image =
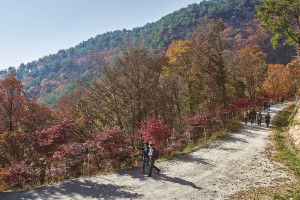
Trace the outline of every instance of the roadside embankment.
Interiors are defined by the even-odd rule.
[[[291,140],[292,143],[293,141],[293,146],[294,146],[299,149],[300,149],[300,100],[299,100],[296,105],[294,112],[290,119],[289,129],[287,133]]]

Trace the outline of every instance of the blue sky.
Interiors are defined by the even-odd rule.
[[[158,20],[162,17],[174,11],[193,3],[199,3],[201,0],[0,0],[0,69],[5,69],[11,66],[17,67],[22,63],[26,63],[56,52],[61,49],[66,49],[99,34],[124,28],[129,30]]]

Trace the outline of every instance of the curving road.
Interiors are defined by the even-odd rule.
[[[268,137],[271,133],[271,129],[265,127],[264,122],[260,128],[257,124],[249,125],[245,125],[241,131],[232,135],[228,140],[224,141],[213,142],[208,148],[201,149],[187,156],[169,161],[157,163],[161,170],[161,174],[157,175],[154,169],[153,178],[149,178],[145,175],[140,174],[140,169],[136,169],[92,177],[76,179],[54,185],[44,186],[27,190],[15,192],[8,192],[0,193],[0,199],[10,200],[23,199],[62,199],[66,200],[75,199],[155,199],[185,199],[223,199],[230,195],[242,190],[246,190],[252,187],[271,186],[276,178],[288,182],[294,179],[294,177],[282,170],[279,163],[271,162],[264,153],[268,141]],[[289,103],[283,103],[271,107],[271,118]]]

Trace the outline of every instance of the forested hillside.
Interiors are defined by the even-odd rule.
[[[164,53],[173,40],[184,39],[190,38],[201,23],[206,24],[209,19],[217,19],[222,18],[226,27],[224,36],[226,39],[226,49],[238,49],[248,44],[258,45],[267,55],[267,63],[288,64],[291,60],[291,56],[295,54],[294,47],[278,45],[277,49],[273,50],[270,41],[272,34],[258,27],[259,21],[254,17],[256,13],[255,6],[262,3],[258,0],[208,0],[197,4],[193,4],[172,13],[162,18],[156,22],[149,23],[142,27],[135,28],[131,30],[119,30],[102,34],[81,43],[74,47],[64,50],[60,50],[55,54],[49,55],[32,62],[25,64],[21,64],[16,70],[17,78],[23,82],[25,86],[25,90],[31,97],[36,96],[40,102],[42,99],[47,104],[54,104],[62,94],[74,88],[74,80],[79,77],[90,78],[90,72],[94,65],[90,55],[93,51],[97,52],[102,51],[109,51],[113,56],[130,46],[141,46],[158,53],[163,51]],[[8,72],[2,71],[0,75]]]
[[[97,36],[75,47],[21,66],[16,71],[10,70],[0,82],[0,191],[25,188],[66,180],[75,177],[86,176],[139,166],[142,151],[136,148],[146,141],[154,143],[160,152],[160,157],[171,158],[179,152],[186,154],[216,139],[225,138],[240,128],[242,120],[254,126],[256,112],[278,102],[293,99],[300,95],[300,57],[293,57],[300,41],[300,27],[298,23],[300,1],[277,0],[285,5],[279,7],[275,4],[267,4],[276,0],[264,0],[262,5],[257,7],[259,20],[254,18],[254,6],[259,1],[222,1],[212,0],[189,6],[165,17],[159,21],[130,31],[118,31]],[[273,51],[270,41],[273,36],[267,29],[278,35],[274,39],[280,39],[277,50]],[[37,102],[42,100],[49,104],[56,103],[50,108]],[[265,121],[268,128],[270,116],[265,114]],[[281,42],[289,41],[290,47],[283,47]],[[250,151],[262,152],[255,148]],[[260,23],[264,25],[264,29],[260,27]],[[287,19],[283,24],[282,19]]]

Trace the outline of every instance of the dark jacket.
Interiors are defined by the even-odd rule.
[[[269,123],[271,118],[270,115],[266,115],[265,117],[265,121],[268,123]]]
[[[143,157],[148,158],[149,156],[149,147],[137,147],[137,149],[142,150],[143,150]]]

